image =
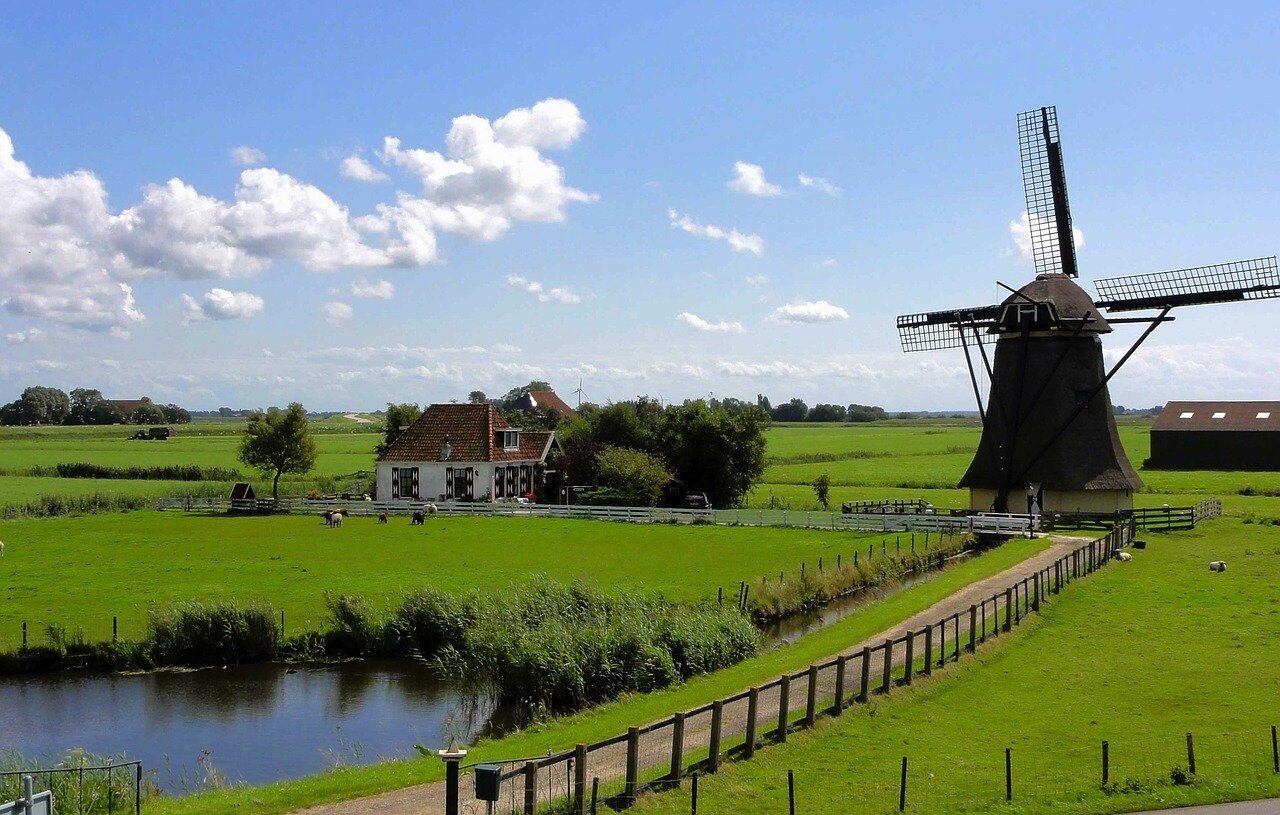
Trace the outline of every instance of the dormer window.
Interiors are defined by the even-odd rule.
[[[505,451],[517,450],[519,447],[519,430],[513,429],[495,431],[495,444]]]
[[[1195,412],[1183,412],[1179,415],[1181,419],[1188,419],[1193,418]]]
[[[1216,420],[1217,419],[1222,419],[1226,417],[1226,412],[1216,412],[1212,414],[1212,418]]]

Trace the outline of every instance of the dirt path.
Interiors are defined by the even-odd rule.
[[[971,583],[928,608],[887,629],[832,656],[860,654],[864,647],[874,647],[958,614],[958,627],[947,626],[946,646],[950,653],[958,636],[966,644],[970,607],[999,594],[1026,576],[1051,567],[1056,560],[1088,539],[1054,536],[1048,549],[992,576]],[[355,811],[372,811],[402,815],[441,815],[444,811],[444,783],[433,782],[339,803],[327,804],[297,811],[294,815],[343,815]],[[622,743],[589,753],[587,778],[599,777],[602,790],[616,788],[625,774],[627,746]],[[639,749],[641,777],[652,777],[655,773],[645,773],[646,768],[664,768],[669,761],[672,730],[670,724],[642,735]],[[726,706],[722,715],[721,749],[744,742],[749,717],[746,700]],[[757,740],[776,728],[781,706],[780,689],[776,687],[759,692],[756,725]],[[710,713],[705,713],[685,719],[684,754],[693,755],[708,746],[710,738]],[[547,770],[539,773],[538,802],[565,794],[568,781],[563,764],[556,767],[557,779],[547,779]],[[497,812],[511,812],[511,804],[523,802],[523,781],[518,777],[503,782],[503,801],[499,803]],[[474,787],[465,776],[461,785],[462,813],[486,813],[485,804],[474,800]],[[807,707],[807,681],[792,683],[786,706],[792,714]],[[816,686],[818,699],[834,699],[835,670],[820,672]],[[859,669],[846,672],[845,696],[859,692],[861,659],[850,662]],[[870,688],[879,688],[883,676],[883,657],[873,656],[869,666]],[[893,664],[900,667],[905,661],[904,645],[894,648]],[[917,657],[923,653],[921,643],[915,652]]]

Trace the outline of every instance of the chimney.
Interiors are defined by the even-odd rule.
[[[442,461],[446,461],[450,459],[452,452],[450,441],[450,435],[446,433],[442,445],[440,459]]]

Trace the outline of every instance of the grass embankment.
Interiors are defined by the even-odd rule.
[[[572,519],[432,517],[425,526],[413,527],[405,517],[380,526],[373,518],[349,518],[340,530],[325,528],[317,516],[242,516],[143,512],[3,523],[6,554],[0,561],[0,650],[13,650],[20,642],[22,620],[27,620],[33,645],[46,625],[56,622],[72,632],[80,628],[89,642],[110,639],[113,614],[119,617],[121,638],[137,639],[144,629],[148,607],[192,600],[266,600],[286,613],[286,635],[319,629],[326,619],[325,591],[364,595],[376,610],[387,610],[412,591],[427,584],[449,590],[500,589],[517,579],[540,573],[560,582],[580,580],[602,588],[633,587],[679,602],[713,601],[720,586],[731,604],[741,581],[798,570],[800,563],[834,562],[837,551],[847,557],[879,536],[814,530],[648,525]]]
[[[572,716],[557,718],[500,739],[483,741],[472,747],[467,761],[496,760],[535,755],[617,735],[630,726],[656,721],[676,711],[690,709],[816,662],[876,634],[925,609],[968,584],[1010,568],[1047,547],[1042,540],[1015,540],[979,557],[959,563],[823,629],[719,672],[694,678],[678,686],[653,693],[626,697]],[[317,804],[345,800],[443,779],[443,767],[435,758],[387,762],[367,767],[342,768],[307,778],[258,787],[222,790],[179,798],[155,799],[147,810],[155,815],[188,815],[231,812],[247,815],[277,815]]]
[[[806,732],[701,781],[699,811],[711,815],[786,812],[788,769],[795,769],[798,813],[846,812],[854,800],[862,813],[897,812],[900,757],[909,756],[908,810],[921,813],[1002,812],[1108,813],[1280,795],[1280,778],[1272,771],[1269,726],[1280,721],[1280,664],[1272,656],[1280,628],[1280,529],[1221,519],[1190,532],[1146,536],[1151,546],[1125,565],[1117,563],[1064,592],[1007,637],[960,664]],[[689,804],[687,791],[645,796],[637,813],[687,813]],[[1170,771],[1187,768],[1185,733],[1195,736],[1197,774],[1189,785],[1174,785]],[[1014,803],[1004,801],[1004,747],[1013,748]],[[1111,790],[1101,790],[1101,741],[1109,740]],[[1227,560],[1226,574],[1208,572],[1210,559]]]

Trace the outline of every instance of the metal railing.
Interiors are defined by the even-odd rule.
[[[143,790],[143,767],[141,761],[124,761],[105,765],[65,766],[0,772],[0,800],[16,800],[21,794],[22,777],[31,776],[37,788],[52,791],[55,809],[57,815],[94,815],[132,812],[136,815],[140,814]]]

